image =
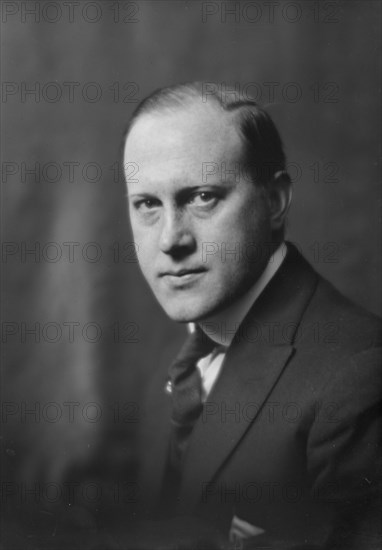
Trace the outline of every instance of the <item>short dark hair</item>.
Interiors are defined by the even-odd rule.
[[[158,89],[153,92],[139,103],[132,115],[124,134],[123,147],[134,124],[140,116],[151,112],[166,111],[172,112],[176,109],[194,105],[198,101],[205,103],[212,101],[225,112],[237,113],[237,122],[239,131],[242,136],[244,147],[242,161],[251,179],[255,183],[265,186],[274,176],[278,172],[283,172],[285,178],[290,179],[286,171],[286,159],[282,142],[279,132],[269,114],[254,101],[233,92],[224,92],[215,84],[204,82],[188,82]]]

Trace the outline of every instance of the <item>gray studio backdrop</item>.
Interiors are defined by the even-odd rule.
[[[4,294],[2,321],[2,390],[3,470],[9,491],[22,507],[29,497],[21,494],[20,483],[41,485],[41,506],[61,501],[46,489],[49,483],[60,484],[66,475],[77,481],[134,477],[136,444],[134,436],[139,418],[139,402],[144,381],[161,362],[170,360],[183,338],[184,330],[168,321],[144,284],[137,265],[127,215],[124,183],[118,167],[121,135],[136,102],[157,87],[188,80],[204,80],[249,94],[268,108],[283,135],[294,185],[294,203],[289,217],[288,238],[297,243],[315,267],[347,295],[376,313],[380,311],[380,168],[378,162],[380,130],[380,82],[379,1],[223,2],[180,1],[98,2],[2,2],[2,162],[3,234],[2,265]]]

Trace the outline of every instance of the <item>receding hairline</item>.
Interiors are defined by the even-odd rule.
[[[160,118],[175,115],[179,113],[185,113],[196,114],[199,112],[203,117],[203,111],[218,115],[221,121],[226,123],[228,127],[233,126],[241,139],[240,123],[245,114],[249,109],[248,105],[243,105],[235,109],[227,108],[219,102],[217,98],[213,96],[207,101],[203,101],[197,95],[193,96],[188,95],[184,97],[184,101],[171,102],[170,97],[166,102],[150,105],[131,118],[124,135],[124,145],[131,131],[139,121],[151,116]]]
[[[218,101],[198,103],[196,98],[188,98],[188,101],[182,104],[153,106],[153,107],[143,111],[137,116],[132,119],[125,134],[124,144],[126,144],[128,137],[135,126],[149,117],[153,117],[159,121],[164,118],[173,116],[182,113],[191,117],[200,115],[202,121],[209,120],[202,116],[211,117],[222,124],[228,131],[233,128],[241,141],[243,137],[240,131],[240,121],[242,113],[238,111],[229,110],[224,109]]]
[[[126,151],[126,142],[132,129],[138,121],[146,115],[170,115],[180,111],[191,112],[199,106],[201,110],[207,106],[212,107],[222,116],[227,115],[228,127],[234,128],[242,144],[242,160],[245,166],[253,176],[254,183],[267,184],[277,172],[282,172],[290,179],[286,171],[286,158],[281,137],[269,113],[253,100],[238,93],[229,93],[220,91],[218,86],[211,83],[195,82],[189,82],[158,89],[142,100],[133,113],[126,127],[121,145],[122,153],[121,158],[123,158]]]

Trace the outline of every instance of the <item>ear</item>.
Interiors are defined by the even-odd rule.
[[[270,218],[272,231],[278,231],[284,226],[287,214],[292,198],[292,184],[288,173],[284,171],[279,171],[274,174],[272,179],[269,183],[268,197],[270,210]]]

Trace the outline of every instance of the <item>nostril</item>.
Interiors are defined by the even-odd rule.
[[[163,253],[171,256],[175,259],[179,259],[185,257],[189,255],[195,251],[195,247],[193,241],[192,240],[188,241],[178,242],[173,242],[171,245],[161,249]]]
[[[173,247],[166,253],[169,255],[175,260],[180,260],[188,256],[193,253],[194,249],[193,247],[189,246],[182,245],[178,245]]]
[[[195,249],[195,241],[191,233],[180,228],[179,229],[169,228],[164,228],[160,237],[159,246],[162,252],[173,255],[178,254],[182,255],[187,251]]]

